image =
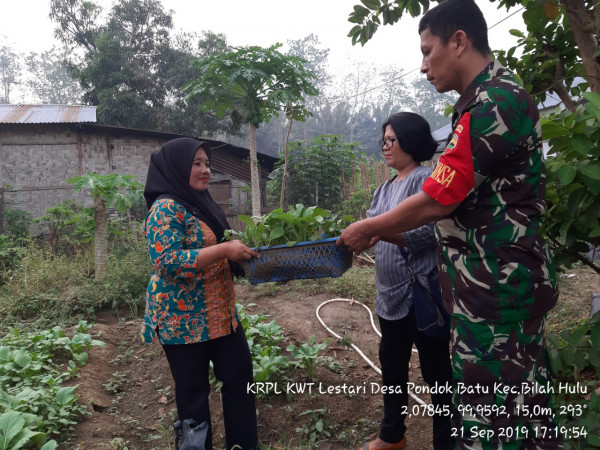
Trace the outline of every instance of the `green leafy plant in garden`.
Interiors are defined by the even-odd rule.
[[[66,382],[75,376],[80,366],[86,364],[88,357],[88,351],[91,346],[105,346],[102,342],[95,340],[87,333],[89,325],[82,320],[77,327],[72,337],[67,336],[66,332],[59,327],[38,332],[24,333],[18,329],[9,329],[8,333],[0,339],[0,408],[3,412],[0,421],[0,449],[22,448],[25,444],[38,448],[52,436],[59,436],[71,430],[78,420],[86,411],[85,406],[79,404],[75,386],[63,386]],[[44,450],[55,448],[50,440],[43,446]]]
[[[308,423],[303,423],[300,427],[296,428],[296,432],[301,434],[308,440],[308,448],[314,448],[317,442],[328,437],[332,434],[330,432],[333,428],[326,419],[327,409],[325,405],[323,408],[305,411],[299,415],[300,417],[304,416],[308,416],[309,420]]]
[[[0,415],[0,450],[16,450],[21,448],[33,446],[42,450],[54,450],[58,445],[54,439],[46,442],[47,438],[46,434],[38,431],[34,431],[31,426],[35,427],[37,421],[35,416],[21,414],[14,411],[8,411]]]
[[[276,347],[269,349],[264,349],[258,354],[253,350],[253,378],[255,382],[274,382],[281,379],[283,374],[290,365],[289,361],[285,356],[281,354],[281,350],[271,351],[280,347]]]
[[[306,376],[309,380],[312,380],[314,376],[314,369],[319,357],[319,353],[327,347],[328,342],[318,343],[315,342],[316,338],[313,334],[310,338],[308,343],[304,343],[297,347],[292,344],[287,347],[287,351],[291,352],[292,358],[298,362],[298,364],[304,368]]]
[[[292,366],[292,362],[283,354],[279,343],[283,337],[282,330],[280,326],[276,324],[275,320],[268,322],[266,317],[261,315],[247,315],[244,307],[238,305],[238,314],[245,331],[252,357],[253,365],[253,377],[255,382],[273,382],[286,377],[288,371]],[[261,392],[257,392],[257,398],[265,398],[268,394]]]
[[[250,343],[253,360],[254,382],[274,381],[282,377],[291,365],[291,363],[282,353],[281,347],[278,344],[283,337],[281,327],[273,320],[269,322],[257,322],[251,329],[252,339]]]
[[[246,225],[246,229],[242,232],[227,229],[226,238],[238,238],[248,246],[253,247],[284,245],[292,246],[300,242],[317,240],[339,236],[345,227],[353,221],[353,217],[347,215],[339,217],[329,211],[316,206],[306,207],[302,204],[298,204],[287,212],[279,208],[259,217],[251,217],[244,215],[237,216]]]
[[[593,369],[598,377],[600,377],[600,347],[591,343],[596,343],[600,342],[600,313],[596,313],[593,317],[577,327],[564,329],[559,333],[547,333],[546,337],[548,344],[550,359],[554,372],[566,376],[573,376],[575,381],[580,381],[580,375],[582,371],[588,368]]]

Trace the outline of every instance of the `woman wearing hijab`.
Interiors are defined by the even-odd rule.
[[[257,445],[257,429],[254,397],[246,388],[253,380],[251,356],[241,323],[237,314],[231,265],[259,255],[239,241],[221,242],[228,225],[224,213],[211,197],[207,189],[210,178],[209,151],[207,144],[192,138],[179,138],[166,142],[162,149],[152,153],[144,193],[149,210],[144,228],[153,270],[148,286],[145,314],[140,336],[142,341],[148,343],[158,340],[164,349],[175,383],[176,404],[179,420],[174,424],[176,432],[176,449],[212,449],[212,439],[209,406],[209,362],[213,363],[214,374],[223,384],[221,392],[225,429],[226,448],[254,449]]]
[[[376,307],[381,333],[379,352],[383,385],[392,388],[389,393],[383,393],[384,412],[377,438],[364,445],[364,449],[398,450],[407,446],[405,421],[408,405],[407,384],[409,380],[409,365],[413,344],[417,347],[423,377],[430,387],[452,386],[452,375],[449,351],[449,336],[445,338],[430,337],[417,329],[413,304],[410,268],[416,273],[430,273],[437,270],[437,245],[432,224],[393,236],[381,237],[374,247],[377,291]],[[367,212],[367,217],[375,217],[393,208],[403,200],[420,191],[424,181],[433,170],[420,164],[432,158],[437,147],[426,120],[418,114],[402,112],[391,115],[382,126],[383,137],[380,142],[386,164],[396,170],[396,175],[377,188],[370,208]],[[433,449],[453,449],[455,445],[450,422],[451,393],[430,394],[436,413],[433,418]],[[401,393],[395,393],[397,388],[401,388]]]

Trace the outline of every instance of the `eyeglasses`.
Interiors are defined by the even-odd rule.
[[[383,150],[388,147],[392,147],[395,141],[396,143],[397,139],[389,138],[384,138],[379,141],[379,143],[382,150]]]

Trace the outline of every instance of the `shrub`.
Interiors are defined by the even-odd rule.
[[[8,235],[14,238],[27,238],[29,235],[29,225],[31,222],[31,215],[26,211],[16,208],[10,202],[5,209],[4,214],[4,234]]]
[[[24,321],[37,323],[38,327],[59,324],[71,324],[81,319],[92,319],[97,311],[111,307],[116,310],[127,307],[133,315],[137,315],[139,305],[143,306],[145,301],[145,292],[151,269],[144,241],[139,239],[132,243],[127,251],[123,250],[120,255],[111,255],[110,266],[107,276],[103,282],[96,281],[93,277],[94,270],[93,251],[90,247],[81,250],[70,256],[53,253],[49,248],[32,243],[22,250],[22,255],[11,276],[0,289],[0,317],[12,324]]]
[[[360,190],[351,194],[351,197],[335,206],[334,210],[343,215],[349,215],[354,217],[358,220],[366,219],[366,211],[370,208],[373,198],[373,192],[366,190]]]

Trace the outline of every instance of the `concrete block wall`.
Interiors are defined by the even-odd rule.
[[[69,199],[75,199],[76,195],[68,181],[72,177],[90,172],[104,175],[114,173],[125,175],[136,175],[139,183],[144,184],[151,152],[160,148],[164,140],[131,134],[121,133],[114,137],[104,132],[97,133],[80,130],[73,124],[42,124],[30,125],[26,127],[2,124],[0,131],[0,185],[5,187],[4,202],[10,207],[25,210],[35,218],[45,215],[47,209]],[[78,201],[91,205],[89,194],[84,193],[77,196]]]
[[[89,206],[92,204],[89,193],[81,193],[76,196],[71,185],[67,182],[70,178],[90,172],[104,175],[114,173],[137,176],[136,181],[143,185],[145,182],[150,155],[169,139],[169,135],[145,135],[139,132],[108,128],[96,130],[82,129],[75,124],[0,124],[0,187],[5,187],[4,198],[4,206],[27,211],[34,218],[45,215],[47,209],[70,199],[74,199]],[[236,209],[248,203],[248,194],[244,188],[247,184],[228,175],[214,173],[216,181],[224,177],[231,179],[233,197],[231,203]]]

